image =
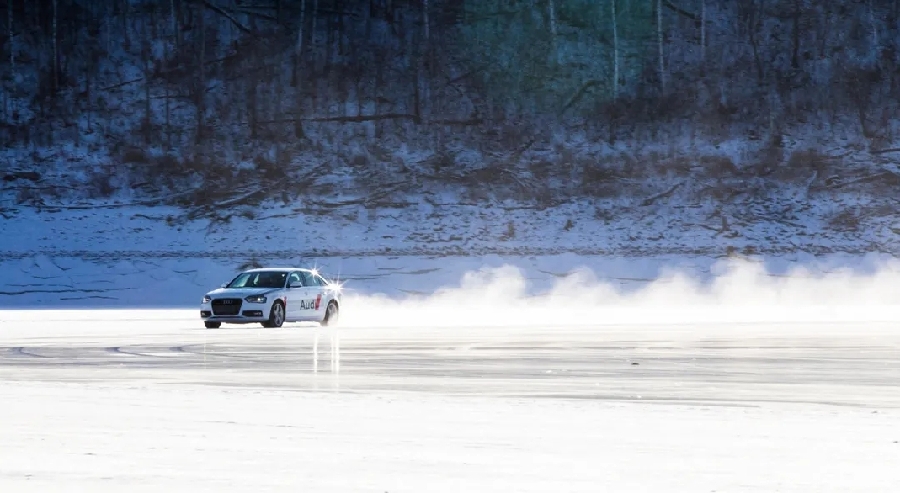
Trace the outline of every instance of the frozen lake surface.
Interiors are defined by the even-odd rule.
[[[477,321],[460,327],[370,326],[353,319],[338,329],[298,325],[273,330],[252,326],[205,330],[194,311],[46,311],[3,311],[0,332],[0,491],[315,491],[388,492],[485,491],[894,492],[900,488],[900,332],[894,322],[768,322],[725,325],[709,323],[590,324],[478,326]]]

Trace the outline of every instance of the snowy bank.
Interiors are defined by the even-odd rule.
[[[399,297],[430,294],[441,288],[458,286],[466,274],[508,266],[516,268],[530,291],[540,291],[578,271],[590,271],[595,283],[609,285],[616,291],[629,292],[676,272],[703,284],[717,278],[723,260],[740,258],[759,265],[764,275],[783,276],[802,267],[801,276],[827,274],[841,268],[868,274],[893,271],[894,235],[889,216],[869,218],[870,223],[850,232],[834,228],[819,220],[826,203],[791,222],[773,221],[748,223],[717,217],[708,220],[703,209],[634,211],[601,204],[577,203],[542,209],[508,206],[433,205],[424,202],[417,207],[372,210],[361,206],[347,206],[319,214],[297,207],[262,206],[251,209],[229,209],[216,216],[186,220],[183,209],[161,207],[134,207],[40,210],[23,208],[1,221],[0,265],[4,274],[0,286],[0,306],[191,307],[208,290],[232,278],[237,271],[252,266],[279,265],[317,266],[328,276],[346,281],[348,292]]]

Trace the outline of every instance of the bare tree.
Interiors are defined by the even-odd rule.
[[[791,62],[791,67],[796,70],[800,65],[799,56],[801,41],[801,29],[802,6],[801,4],[803,0],[793,0],[792,25],[792,39]]]
[[[614,68],[613,73],[613,96],[617,98],[619,91],[619,81],[620,77],[619,72],[619,41],[617,15],[617,0],[610,0],[611,10],[611,17],[613,36],[613,64]]]
[[[876,14],[875,14],[872,0],[867,1],[867,7],[872,40],[872,52],[877,58],[877,51],[880,45],[879,38],[878,23],[876,20]]]
[[[430,46],[429,0],[422,0],[422,25],[423,43],[421,48],[419,78],[420,92],[420,111],[427,114],[427,104],[430,98],[430,88],[428,82],[431,73],[430,68],[432,64],[430,58],[431,51]]]
[[[424,35],[426,46],[430,41],[430,33],[429,10],[429,0],[422,0],[422,6],[423,28]]]
[[[317,23],[319,11],[319,0],[313,0],[313,8],[312,12],[310,33],[311,55],[311,70],[313,73],[317,73],[318,67],[318,53],[316,41],[317,27]],[[312,94],[312,110],[315,114],[317,110],[319,97],[319,81],[317,80],[311,84]]]
[[[300,73],[300,69],[302,65],[304,42],[304,29],[306,13],[306,0],[301,0],[301,6],[298,33],[295,49],[294,58],[294,68],[293,73],[295,92],[295,112],[294,127],[295,135],[299,138],[303,136],[302,121],[301,117],[303,101],[303,77]]]
[[[301,0],[300,15],[298,30],[298,34],[295,46],[294,62],[294,72],[296,78],[303,53],[304,31],[305,16],[306,10],[306,0]],[[298,88],[299,86],[299,80],[298,82]]]
[[[15,42],[13,28],[13,0],[8,0],[7,9],[8,30],[9,46],[9,61],[12,75],[15,73]]]
[[[57,20],[58,14],[58,0],[52,0],[52,40],[53,54],[52,67],[53,87],[54,91],[59,90],[59,70],[60,64],[58,38],[58,24]]]
[[[664,95],[666,92],[666,77],[665,70],[664,47],[663,22],[662,8],[663,6],[663,0],[657,0],[656,15],[658,52],[658,62],[661,90]]]
[[[196,6],[197,18],[197,22],[199,33],[199,55],[198,65],[196,99],[195,103],[197,111],[196,143],[200,144],[205,137],[206,89],[207,89],[206,72],[206,34],[205,11],[205,0],[197,0]]]
[[[701,5],[700,24],[700,54],[701,61],[705,64],[706,58],[707,34],[707,29],[706,25],[707,21],[707,12],[706,8],[707,0],[700,0]]]
[[[553,53],[553,59],[554,63],[559,63],[559,54],[557,40],[558,32],[557,17],[555,5],[555,0],[548,0],[549,18],[549,25],[551,37],[551,46]]]
[[[762,26],[762,18],[763,12],[762,3],[757,0],[744,0],[738,3],[738,8],[739,16],[745,24],[748,38],[751,47],[753,59],[757,74],[757,83],[761,88],[765,82],[765,71],[760,50],[760,45],[758,37]]]
[[[141,40],[141,56],[143,64],[145,97],[144,98],[145,105],[142,134],[144,138],[144,144],[149,147],[152,143],[152,115],[151,92],[152,77],[151,64],[151,40],[149,34],[144,32]],[[146,25],[143,24],[144,30],[146,32]]]
[[[173,33],[174,39],[175,48],[177,49],[180,45],[180,33],[178,16],[176,10],[175,4],[175,0],[170,0],[170,6],[171,28]]]
[[[179,22],[174,0],[170,0],[170,18],[172,34],[172,43],[166,43],[167,56],[164,65],[166,70],[172,69],[170,62],[174,50],[177,50],[180,44],[180,35]],[[164,91],[165,145],[167,151],[171,150],[172,142],[171,114],[169,84],[164,82]]]
[[[3,100],[6,115],[9,120],[13,121],[13,113],[10,109],[9,103],[13,88],[15,87],[15,75],[16,71],[15,62],[15,43],[13,27],[13,0],[8,0],[7,9],[9,56],[9,63],[10,67],[9,78],[9,89],[5,91]]]

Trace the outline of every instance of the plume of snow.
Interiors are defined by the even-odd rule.
[[[692,324],[801,323],[900,321],[900,264],[885,265],[872,274],[855,273],[849,270],[817,275],[801,267],[781,276],[770,275],[757,263],[730,259],[716,266],[717,275],[712,282],[704,284],[679,272],[668,272],[634,292],[623,292],[612,282],[602,282],[588,269],[577,270],[536,292],[520,269],[508,266],[465,273],[458,286],[447,287],[429,295],[407,297],[399,300],[380,295],[345,294],[342,325],[373,327],[452,327],[528,326],[555,327],[645,324],[677,325]]]

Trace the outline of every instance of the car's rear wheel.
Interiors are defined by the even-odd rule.
[[[270,328],[278,328],[282,326],[285,320],[285,311],[283,303],[280,301],[273,302],[268,321],[262,323],[263,327]]]
[[[221,322],[205,322],[205,327],[208,329],[216,329],[221,327]]]
[[[338,320],[339,316],[339,309],[337,304],[333,300],[327,306],[325,315],[323,319],[320,324],[323,326],[332,326],[337,325]]]

